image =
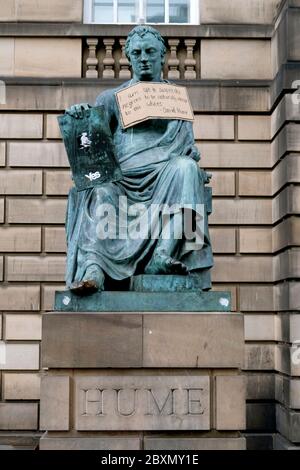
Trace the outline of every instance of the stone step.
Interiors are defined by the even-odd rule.
[[[300,446],[299,444],[295,444],[290,441],[284,437],[279,433],[276,433],[274,436],[274,445],[273,450],[286,450],[284,451],[293,450],[300,450]]]
[[[84,311],[89,312],[188,312],[229,312],[231,309],[231,296],[230,292],[218,292],[212,291],[206,292],[192,291],[172,292],[138,292],[111,291],[98,292],[90,296],[83,297],[74,295],[71,291],[57,291],[55,295],[55,311],[78,312]]]
[[[26,431],[22,432],[14,431],[0,431],[0,450],[4,450],[4,446],[8,448],[7,450],[20,450],[33,450],[37,448],[39,443],[39,440],[42,434],[39,432],[34,432]]]
[[[40,445],[40,450],[108,450],[112,451],[117,450],[126,450],[126,451],[143,449],[152,451],[157,450],[218,450],[246,450],[246,440],[242,437],[229,437],[225,436],[217,437],[196,437],[177,435],[173,437],[155,436],[141,436],[138,434],[112,436],[112,435],[102,433],[98,435],[79,436],[73,435],[69,437],[63,433],[60,434],[48,432],[41,438]]]

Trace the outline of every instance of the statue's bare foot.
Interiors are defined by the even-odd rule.
[[[82,280],[80,281],[76,281],[70,285],[70,289],[74,294],[79,295],[90,295],[96,292],[104,289],[104,281],[105,277],[103,271],[98,267],[89,267],[86,272]]]
[[[175,259],[167,255],[161,254],[155,254],[148,265],[146,266],[145,271],[146,274],[178,274],[185,275],[188,273],[188,269],[186,265]]]

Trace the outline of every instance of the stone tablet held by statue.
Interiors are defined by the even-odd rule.
[[[76,119],[67,113],[57,118],[67,153],[72,172],[73,179],[77,190],[80,191],[108,182],[118,181],[122,179],[122,173],[118,161],[116,160],[110,128],[105,117],[105,111],[103,106],[99,106],[84,111],[82,119]]]

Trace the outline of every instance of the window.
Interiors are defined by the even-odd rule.
[[[143,23],[154,24],[158,23],[185,24],[199,24],[199,0],[85,0],[85,23],[108,24],[112,24],[116,23],[127,24],[134,23],[132,24]]]

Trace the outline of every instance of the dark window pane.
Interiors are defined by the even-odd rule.
[[[190,0],[169,0],[169,22],[172,23],[188,23],[190,14],[189,10],[190,6]]]
[[[114,22],[113,13],[113,0],[98,0],[94,3],[93,14],[93,21],[97,23],[112,23]]]
[[[138,0],[118,0],[118,22],[123,23],[133,23],[137,21],[138,7]]]
[[[149,23],[164,23],[165,21],[165,4],[164,0],[146,0],[146,21]]]

